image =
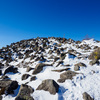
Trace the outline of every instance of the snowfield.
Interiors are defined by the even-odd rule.
[[[35,100],[86,100],[84,99],[83,98],[83,93],[85,92],[89,94],[91,98],[92,98],[95,100],[100,100],[100,65],[96,64],[92,65],[89,64],[90,60],[89,61],[88,57],[94,50],[95,45],[96,46],[100,47],[100,42],[97,42],[92,39],[88,40],[83,40],[81,43],[77,44],[76,44],[75,40],[74,42],[70,41],[62,43],[60,43],[57,39],[53,38],[50,38],[49,40],[48,38],[49,44],[45,44],[49,47],[47,48],[43,48],[45,49],[44,53],[43,51],[36,50],[39,52],[37,53],[34,49],[32,53],[28,54],[29,56],[25,58],[25,51],[28,50],[33,49],[28,46],[23,49],[19,46],[17,49],[19,50],[22,55],[23,53],[23,58],[21,59],[18,58],[17,52],[13,51],[13,50],[10,46],[9,48],[11,49],[13,56],[12,54],[13,61],[9,62],[9,66],[12,65],[18,68],[18,73],[9,72],[5,75],[8,76],[10,80],[15,80],[17,81],[19,86],[18,87],[15,91],[14,89],[14,94],[7,94],[9,95],[3,94],[2,96],[2,100],[15,100],[15,99],[17,96],[21,86],[21,84],[26,84],[34,89],[34,92],[30,94],[34,99]],[[38,86],[42,83],[43,80],[47,80],[45,79],[51,79],[55,81],[59,86],[59,91],[54,95],[49,92],[50,91],[41,90],[37,90]],[[71,68],[68,70],[78,73],[71,79],[66,79],[65,82],[60,83],[60,82],[57,81],[60,79],[60,75],[67,71],[60,71],[62,72],[52,71],[53,70],[59,70],[64,69],[66,68]],[[40,64],[38,63],[51,64],[51,66],[46,66],[38,73],[34,75],[32,73],[37,64]],[[59,59],[58,60],[54,62],[54,58],[56,57],[60,57],[60,55],[55,52],[57,51],[53,49],[56,47],[58,48],[56,49],[64,48],[64,50],[60,50],[60,53],[65,53],[65,57],[63,60]],[[80,63],[80,62],[85,64],[87,66],[85,67],[80,67],[80,69],[76,71],[75,72],[74,66],[75,68],[75,64]],[[2,73],[4,73],[7,68],[6,61],[1,58],[0,57],[0,61],[3,65],[4,63],[4,68],[0,69],[2,70]],[[76,45],[80,46],[83,45],[87,45],[92,49],[85,49],[86,47],[84,49],[78,48],[77,49]],[[29,74],[30,76],[24,80],[22,80],[22,75],[24,74]],[[41,57],[42,54],[46,61],[38,60],[36,60],[36,57]],[[43,46],[42,39],[38,39],[37,42],[39,43],[38,45],[42,47]],[[73,53],[76,55],[72,55],[67,52],[70,50],[74,50],[79,53],[74,53],[74,51],[71,53]],[[30,81],[30,80],[32,76],[36,76],[36,80]],[[33,69],[28,72],[27,71],[27,66],[33,68]],[[33,59],[29,58],[33,55],[35,55],[37,56]],[[27,42],[31,44],[33,43],[35,45],[33,42],[33,40],[31,40]],[[61,60],[64,63],[58,64]],[[51,50],[53,51],[50,55],[49,51]],[[55,44],[59,44],[61,46],[59,46]],[[0,77],[2,78],[3,74]],[[13,44],[14,45],[17,43]],[[24,99],[27,100],[29,99]]]

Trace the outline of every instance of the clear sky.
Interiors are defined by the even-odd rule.
[[[0,47],[4,46],[13,42],[16,42],[20,40],[25,39],[34,38],[39,36],[42,37],[48,37],[52,36],[59,37],[63,37],[65,33],[65,37],[67,38],[71,38],[75,40],[81,40],[88,34],[89,37],[94,38],[98,40],[100,40],[100,0],[0,0]]]

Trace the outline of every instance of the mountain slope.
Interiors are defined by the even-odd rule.
[[[100,42],[98,41],[94,41],[93,39],[80,41],[75,41],[71,39],[59,38],[51,37],[49,38],[40,38],[25,40],[16,43],[12,43],[10,46],[4,47],[0,50],[0,74],[1,72],[0,81],[0,89],[1,87],[0,93],[2,100],[54,100],[100,100],[100,90],[99,92],[100,84],[100,70],[99,59],[95,59],[96,61],[89,59],[89,57],[93,51],[94,51],[100,47]],[[95,63],[90,63],[91,61]],[[98,56],[98,51],[97,54]]]

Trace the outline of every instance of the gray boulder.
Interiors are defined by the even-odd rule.
[[[36,74],[42,71],[43,69],[43,67],[48,66],[53,66],[50,64],[46,64],[40,63],[38,64],[37,64],[32,74]]]
[[[59,86],[55,81],[51,79],[46,79],[48,80],[44,80],[38,87],[37,90],[43,90],[51,92],[49,93],[55,95],[58,91],[59,90]]]
[[[5,93],[5,90],[7,94],[13,94],[15,89],[19,88],[18,87],[18,82],[17,81],[7,80],[0,80],[0,87]],[[2,91],[1,90],[1,92],[2,92]]]
[[[79,67],[86,67],[86,65],[85,64],[80,62],[80,63],[75,64],[74,67],[75,65],[74,70],[77,71],[81,68]]]
[[[20,88],[19,92],[16,98],[14,99],[17,100],[35,100],[29,95],[34,92],[33,88],[30,86],[23,84],[22,84]]]
[[[65,82],[66,79],[71,79],[72,80],[75,75],[79,73],[77,73],[69,70],[65,72],[60,75],[60,79],[58,79],[58,82],[62,83]]]
[[[25,80],[31,75],[27,74],[23,74],[21,79],[24,80]]]

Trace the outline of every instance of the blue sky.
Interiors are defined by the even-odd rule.
[[[0,0],[0,47],[4,46],[13,42],[16,42],[21,40],[24,39],[34,38],[39,36],[42,37],[48,37],[52,36],[59,37],[63,37],[64,33],[66,38],[71,38],[75,40],[81,40],[88,34],[89,37],[94,38],[97,40],[100,40],[100,0]]]

